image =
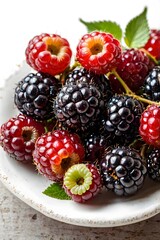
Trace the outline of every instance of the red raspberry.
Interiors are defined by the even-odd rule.
[[[143,85],[145,77],[148,75],[149,71],[153,68],[154,64],[145,53],[140,50],[131,48],[133,49],[128,49],[123,52],[122,55],[121,59],[119,62],[116,70],[120,76],[128,86],[131,90],[135,92],[139,90],[139,88]],[[120,93],[124,92],[124,89],[114,75],[112,75],[108,78],[110,78],[111,87],[115,93]]]
[[[33,160],[32,153],[35,147],[35,143],[38,137],[44,133],[45,129],[42,123],[38,122],[30,117],[25,116],[21,114],[20,114],[16,117],[14,117],[10,119],[5,123],[1,126],[0,133],[0,144],[7,153],[13,158],[21,162],[26,162],[24,163],[30,162]]]
[[[146,143],[150,145],[152,145],[156,147],[160,147],[160,107],[159,107],[155,105],[151,105],[142,113],[141,117],[140,122],[139,132],[141,136]]]
[[[29,42],[25,52],[26,56],[26,60],[29,65],[34,69],[41,72],[48,73],[52,75],[56,75],[61,73],[69,66],[72,54],[72,52],[70,48],[70,46],[67,40],[56,34],[51,34],[43,33],[43,34],[36,36],[32,39]]]
[[[76,164],[69,168],[64,177],[63,186],[68,196],[69,196],[76,202],[78,202],[83,203],[97,195],[101,188],[101,179],[100,174],[97,168],[92,164]]]
[[[84,148],[81,143],[80,139],[78,135],[73,133],[73,134],[70,133],[66,130],[55,130],[55,131],[45,134],[38,138],[38,139],[35,145],[35,150],[33,153],[34,162],[39,172],[40,173],[49,179],[53,181],[61,181],[67,169],[74,164],[81,162],[84,158]]]
[[[152,29],[150,33],[150,36],[148,41],[144,47],[144,49],[145,49],[153,56],[158,60],[160,60],[160,49],[159,51],[160,47],[160,30]]]
[[[91,71],[95,72],[97,74],[105,74],[111,70],[111,69],[115,68],[119,59],[121,55],[121,47],[120,42],[116,39],[111,35],[111,34],[103,32],[95,31],[94,32],[86,34],[82,37],[77,47],[77,53],[76,55],[77,59],[84,68]]]

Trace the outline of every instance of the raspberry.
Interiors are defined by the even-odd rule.
[[[72,52],[70,48],[70,46],[67,40],[56,34],[51,34],[43,33],[34,37],[29,42],[25,52],[26,56],[26,60],[29,65],[34,69],[41,72],[48,73],[54,76],[61,73],[69,66],[72,54]]]
[[[160,50],[159,52],[160,46],[160,30],[152,29],[150,33],[150,36],[148,41],[144,47],[144,49],[145,49],[153,56],[158,60],[160,60]]]
[[[154,64],[145,53],[140,50],[131,48],[133,49],[128,49],[123,52],[120,60],[117,67],[116,71],[127,85],[133,92],[137,92],[142,85],[143,85],[145,77],[148,75],[149,71],[153,68]],[[124,92],[124,90],[114,75],[110,75],[110,80],[111,86],[114,92],[116,93],[120,93]]]
[[[101,173],[103,180],[104,185],[107,189],[111,190],[116,194],[120,196],[125,195],[131,195],[136,193],[143,185],[145,177],[147,171],[145,166],[142,162],[142,160],[139,154],[135,149],[127,147],[121,146],[123,147],[119,146],[111,149],[105,153],[102,159],[101,166]]]
[[[101,75],[94,74],[94,73],[89,71],[84,68],[78,68],[77,66],[77,68],[73,70],[73,71],[69,73],[65,79],[65,83],[68,84],[73,84],[82,83],[87,82],[85,83],[96,85],[94,86],[98,87],[102,94],[104,99],[105,103],[107,103],[109,99],[110,99],[112,95],[112,91],[110,85],[109,79],[104,75],[103,74]]]
[[[61,90],[57,95],[55,102],[54,107],[55,114],[57,118],[62,124],[63,125],[69,129],[71,129],[77,131],[82,130],[80,131],[85,131],[90,128],[94,126],[97,122],[104,108],[104,101],[102,97],[102,95],[98,88],[94,85],[85,82],[81,83],[82,82],[75,84],[68,84],[63,86]]]
[[[32,117],[39,120],[44,120],[49,119],[54,117],[53,110],[53,101],[57,94],[61,86],[59,81],[54,77],[50,75],[42,73],[30,73],[23,79],[18,83],[16,88],[15,89],[14,101],[16,105],[20,112],[24,114]]]
[[[96,167],[92,164],[76,164],[71,167],[68,170],[65,174],[63,184],[63,186],[67,194],[76,202],[83,203],[87,201],[97,195],[101,188],[101,179],[100,174]]]
[[[105,74],[114,68],[115,68],[121,56],[121,47],[120,42],[116,39],[111,35],[111,34],[103,32],[95,31],[84,35],[78,43],[76,56],[81,65],[88,70],[95,72],[97,74]]]
[[[142,103],[135,99],[126,95],[116,95],[112,97],[108,103],[107,108],[107,116],[102,120],[105,129],[112,137],[115,141],[116,142],[120,143],[127,144],[134,140],[134,138],[138,135],[138,131],[140,123],[140,118],[143,111],[143,107]]]
[[[142,113],[140,121],[139,133],[142,138],[147,144],[152,145],[156,147],[160,147],[160,109],[158,106],[154,105],[151,105],[147,107],[148,108]]]
[[[157,67],[154,67],[152,71],[150,71],[145,80],[143,87],[143,94],[145,97],[145,98],[155,101],[160,101],[160,66],[155,66]]]
[[[45,131],[44,126],[40,123],[29,117],[20,114],[16,117],[14,117],[10,119],[5,123],[1,126],[0,133],[0,144],[7,153],[13,158],[21,162],[26,162],[24,163],[30,162],[33,160],[32,153],[35,147],[35,143],[38,137],[44,133]]]
[[[35,149],[33,153],[34,163],[37,167],[39,173],[40,173],[49,179],[53,181],[61,181],[67,169],[74,164],[81,162],[84,158],[84,148],[81,143],[79,136],[76,134],[72,134],[65,130],[56,130],[43,135],[38,138],[35,145]]]
[[[152,150],[147,157],[147,161],[146,159],[147,165],[147,171],[150,178],[157,181],[160,181],[160,149],[152,149]]]

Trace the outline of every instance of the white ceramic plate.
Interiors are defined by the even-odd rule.
[[[96,227],[109,227],[125,225],[137,222],[148,218],[155,215],[160,212],[160,184],[154,183],[150,180],[146,179],[143,189],[133,197],[116,197],[113,193],[105,191],[101,193],[93,200],[85,204],[78,204],[72,201],[64,200],[59,200],[51,198],[41,193],[50,185],[51,182],[47,180],[42,176],[37,174],[33,166],[27,166],[13,160],[5,153],[0,146],[0,179],[8,189],[20,199],[38,211],[51,218],[64,222],[76,225]],[[8,78],[5,83],[5,87],[0,90],[0,124],[6,122],[10,117],[15,116],[18,112],[13,102],[15,84],[30,72],[30,68],[26,64],[22,64],[17,72]]]

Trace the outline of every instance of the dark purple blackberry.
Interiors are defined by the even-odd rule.
[[[109,151],[106,151],[102,159],[101,166],[100,164],[102,178],[103,180],[104,185],[107,189],[111,190],[116,194],[120,196],[125,195],[132,195],[136,193],[143,185],[145,177],[147,170],[145,166],[142,162],[141,156],[139,154],[135,149],[127,147],[119,147],[121,146],[110,149]]]
[[[64,85],[60,92],[58,93],[54,104],[54,108],[55,114],[60,123],[69,129],[73,129],[77,131],[84,131],[95,125],[99,119],[100,115],[104,108],[104,102],[102,98],[102,94],[96,86],[83,82],[84,83],[70,84]]]
[[[110,85],[109,79],[104,75],[100,75],[94,74],[95,73],[89,71],[82,67],[78,67],[73,70],[73,71],[68,74],[65,80],[65,83],[68,84],[74,84],[84,82],[86,82],[90,84],[94,84],[97,88],[98,87],[102,94],[103,98],[106,104],[111,97],[113,95],[112,92]]]
[[[61,86],[60,82],[54,77],[47,74],[41,73],[29,73],[25,78],[20,81],[15,89],[14,101],[16,105],[20,112],[24,114],[32,117],[35,119],[42,120],[46,120],[54,117],[53,108],[53,101],[55,98]]]
[[[123,95],[114,95],[108,102],[106,111],[107,111],[106,117],[102,120],[102,123],[106,131],[111,134],[116,143],[127,144],[133,141],[134,139],[138,134],[139,126],[140,122],[140,118],[143,111],[143,107],[142,103],[135,99],[129,96]]]
[[[149,154],[146,161],[147,162],[147,166],[148,176],[152,179],[158,181],[160,181],[160,149],[152,149],[152,150]]]
[[[144,96],[148,99],[155,101],[160,101],[160,66],[156,66],[158,67],[154,67],[152,71],[150,71],[150,72],[146,78],[144,83],[143,90]]]
[[[110,145],[110,137],[105,135],[101,134],[101,132],[95,132],[97,133],[92,133],[85,138],[84,143],[86,155],[85,159],[87,162],[94,163],[98,163],[100,162],[105,149],[106,149],[106,147]]]

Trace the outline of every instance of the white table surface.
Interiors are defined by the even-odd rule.
[[[43,32],[56,33],[68,39],[74,52],[74,50],[79,38],[86,32],[86,28],[79,22],[79,18],[89,21],[100,20],[110,20],[115,21],[121,25],[124,30],[127,22],[133,17],[142,12],[145,6],[148,6],[148,18],[150,26],[156,28],[160,27],[160,0],[120,0],[100,0],[96,1],[92,0],[71,1],[63,0],[56,1],[52,0],[41,1],[35,0],[22,1],[14,0],[6,0],[0,2],[0,32],[1,30],[0,44],[1,48],[0,53],[0,87],[3,87],[5,79],[10,75],[25,58],[24,52],[28,42],[32,37]],[[51,219],[43,215],[30,207],[14,196],[0,183],[0,240],[35,240],[39,240],[43,239],[52,240],[70,240],[74,239],[77,240],[82,239],[87,240],[102,239],[117,240],[121,239],[126,240],[132,239],[136,240],[140,240],[160,239],[160,214],[145,221],[127,226],[111,228],[94,228],[96,229],[75,226],[59,222]]]

